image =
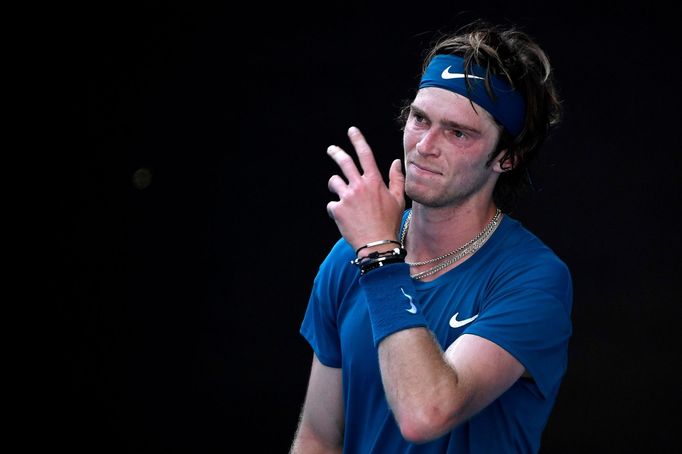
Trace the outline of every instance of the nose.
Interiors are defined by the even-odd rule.
[[[425,131],[419,140],[416,144],[416,151],[421,155],[430,155],[437,154],[438,150],[436,135],[437,135],[436,128],[430,128],[426,131]]]

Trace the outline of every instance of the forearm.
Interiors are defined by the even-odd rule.
[[[427,328],[412,328],[397,332],[385,338],[378,346],[379,360],[383,384],[388,402],[404,437],[416,442],[427,441],[438,437],[452,429],[461,419],[464,406],[464,393],[460,389],[457,375],[454,370],[445,360],[441,349]]]
[[[409,267],[404,264],[393,264],[381,269],[373,270],[361,278],[361,284],[366,296],[375,345],[378,349],[381,373],[387,399],[404,436],[412,441],[424,441],[434,438],[451,429],[458,420],[459,410],[466,399],[460,388],[460,384],[454,369],[446,362],[442,351],[432,334],[422,313],[415,287],[409,275]]]
[[[524,373],[524,367],[516,358],[495,343],[476,335],[464,334],[459,337],[443,353],[431,334],[425,327],[399,331],[385,338],[379,345],[379,360],[386,396],[404,437],[414,442],[422,442],[431,440],[451,430],[487,406],[508,389]]]
[[[291,454],[323,453],[341,453],[343,448],[344,426],[344,413],[343,409],[341,369],[324,366],[315,355],[312,364],[307,393],[299,422],[290,451]]]

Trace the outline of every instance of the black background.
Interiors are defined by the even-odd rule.
[[[330,143],[349,147],[345,133],[351,124],[362,128],[383,169],[402,153],[401,135],[394,121],[402,100],[413,95],[423,51],[438,30],[450,30],[478,17],[518,24],[544,47],[554,65],[566,116],[533,168],[536,190],[512,215],[526,224],[567,262],[575,278],[574,327],[567,374],[544,436],[542,452],[659,452],[679,439],[679,333],[681,293],[679,284],[680,132],[680,42],[672,11],[649,2],[634,5],[483,1],[368,5],[358,2],[305,5],[201,5],[189,2],[98,3],[85,9],[59,7],[57,31],[46,45],[56,53],[54,118],[62,122],[58,135],[74,152],[53,156],[55,186],[46,198],[57,214],[49,283],[54,295],[60,333],[46,346],[57,360],[49,370],[42,417],[50,444],[90,452],[287,452],[305,392],[312,352],[298,332],[317,265],[339,235],[324,207],[331,198],[325,183],[336,169],[324,151]],[[151,184],[143,188],[133,184],[133,174],[142,167],[151,173]]]

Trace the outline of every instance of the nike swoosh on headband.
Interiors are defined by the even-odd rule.
[[[441,78],[444,79],[450,79],[465,78],[466,76],[465,74],[461,73],[453,73],[449,72],[450,67],[452,66],[449,66],[443,70],[441,74]],[[483,80],[485,78],[470,74],[468,77],[470,78],[479,79]]]

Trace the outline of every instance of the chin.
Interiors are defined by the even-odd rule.
[[[408,198],[414,203],[430,207],[439,207],[445,205],[442,200],[432,195],[426,194],[421,191],[410,191],[406,190],[405,193]]]

